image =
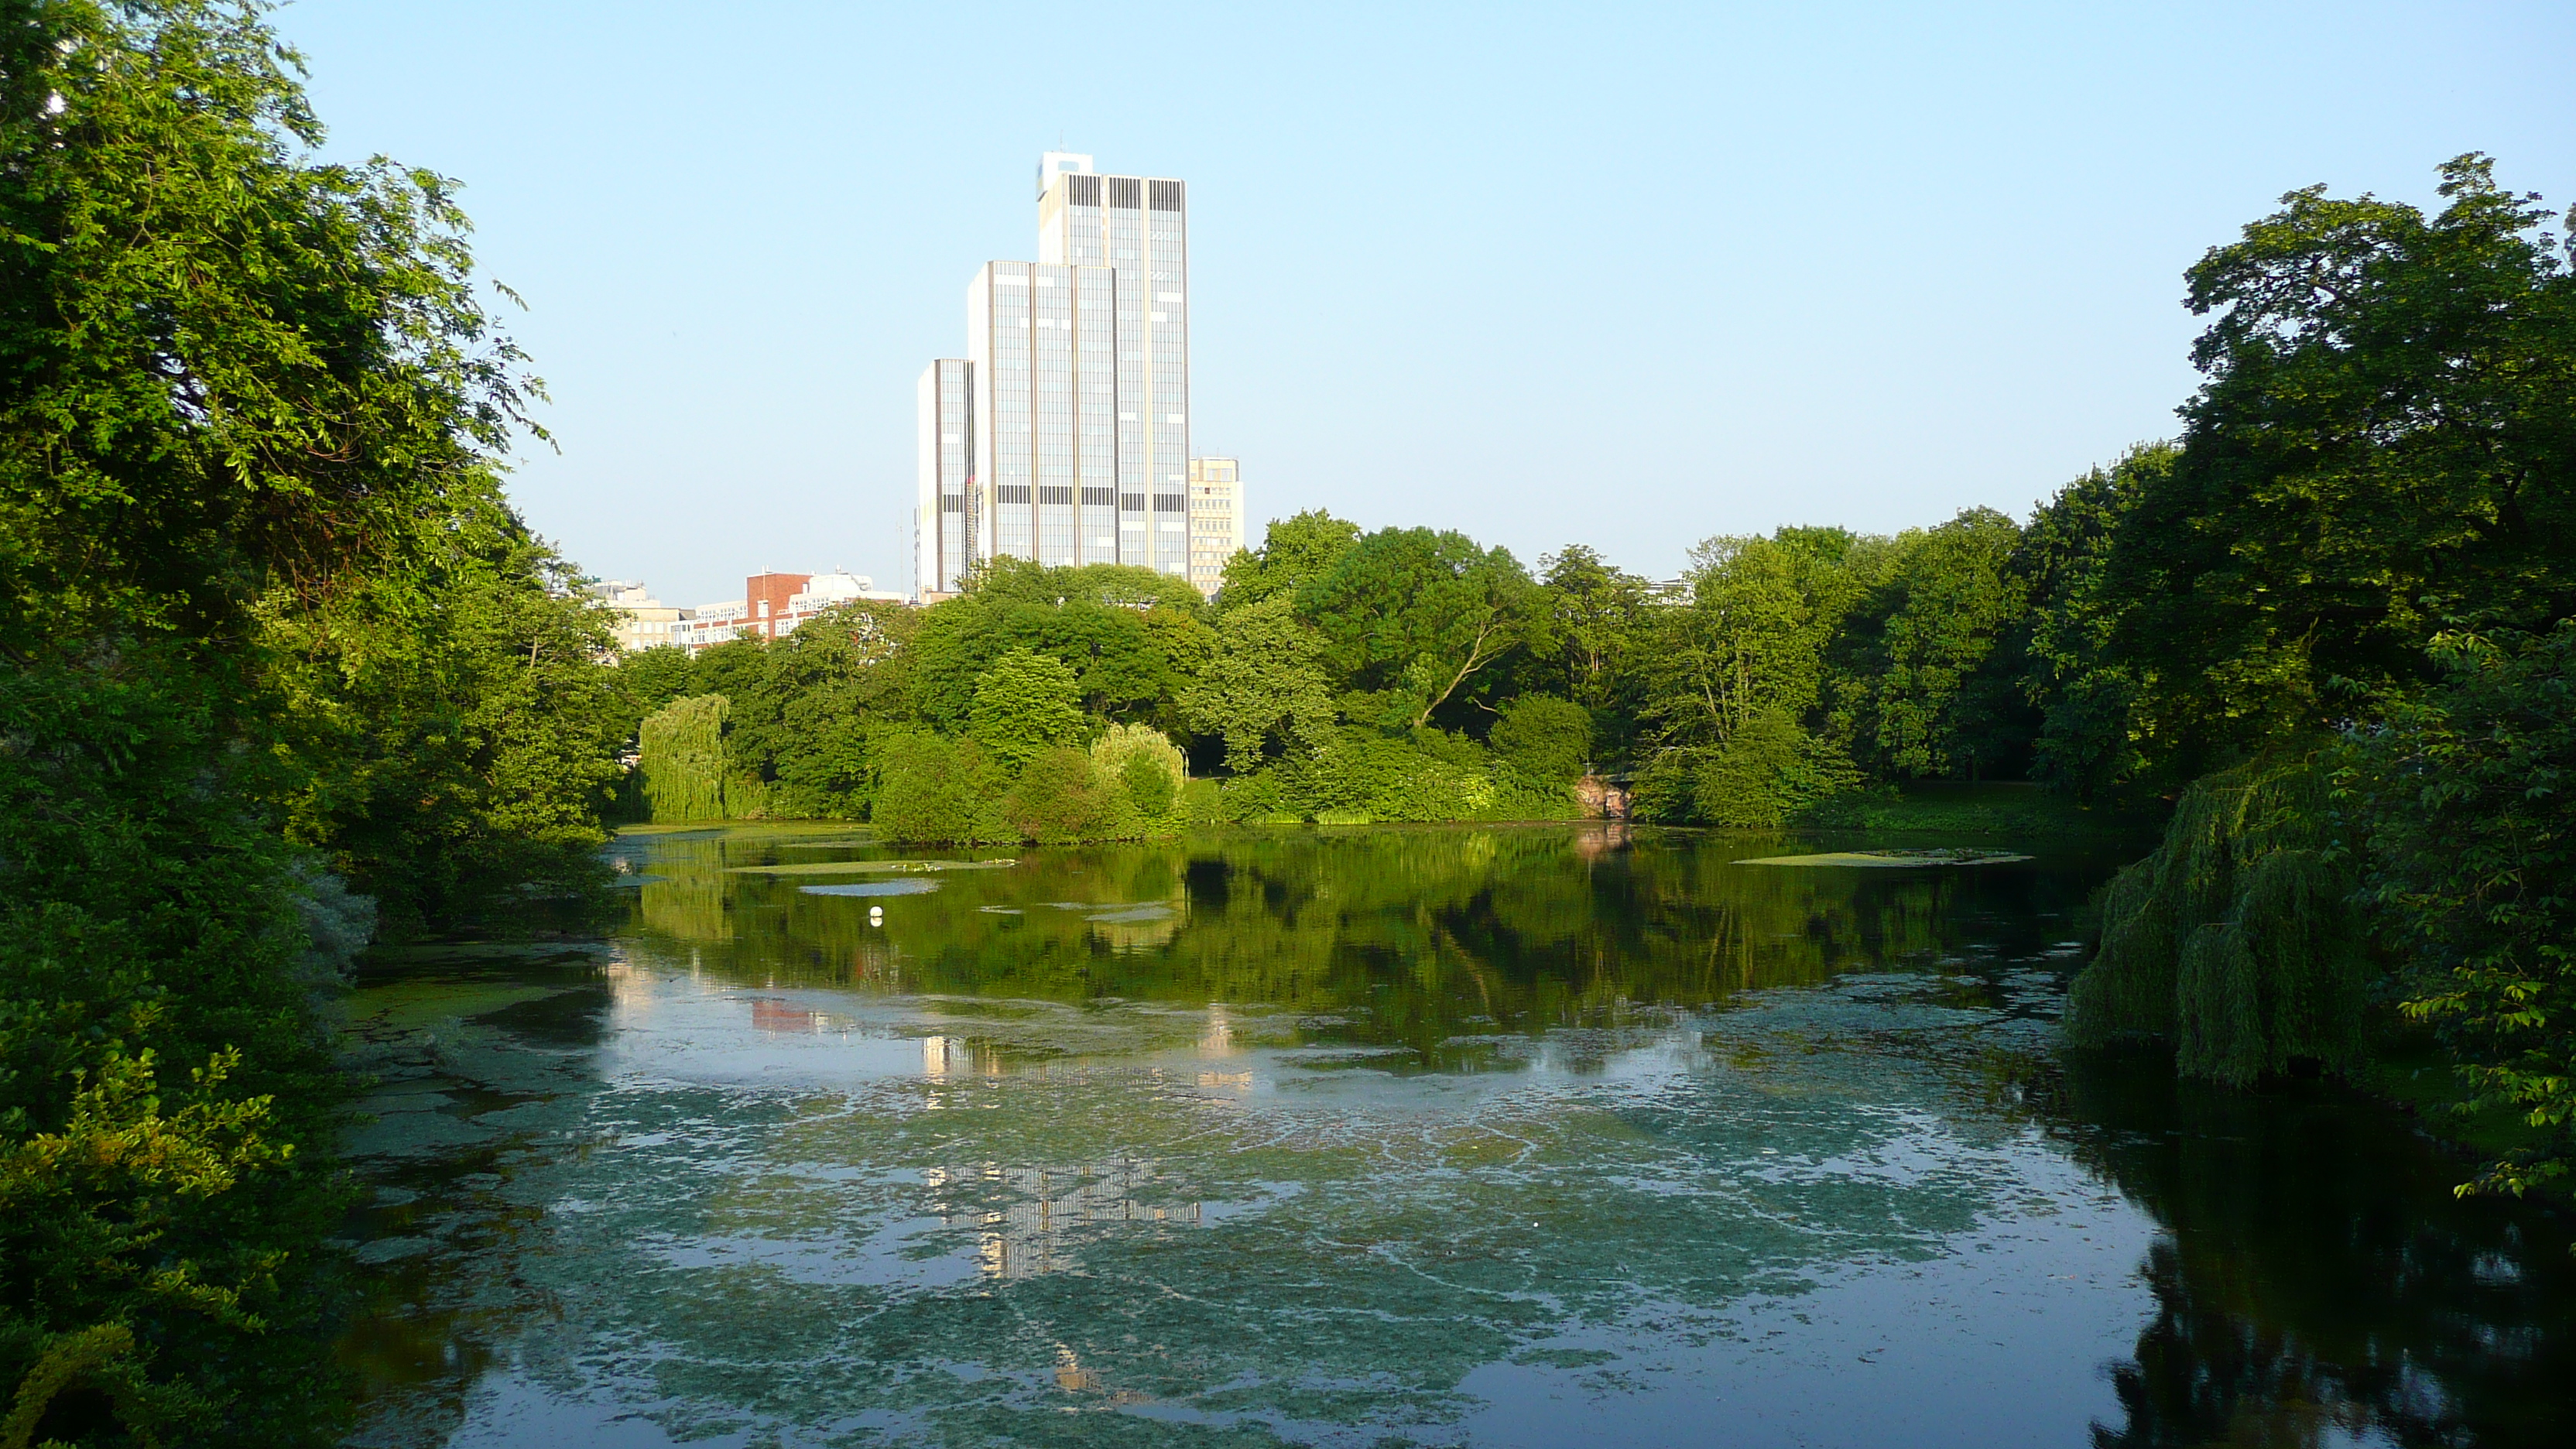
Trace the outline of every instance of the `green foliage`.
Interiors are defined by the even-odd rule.
[[[2370,197],[2341,201],[2309,187],[2190,270],[2192,310],[2217,316],[2194,349],[2207,381],[2187,407],[2183,450],[2168,474],[2150,480],[2121,524],[2108,584],[2128,601],[2117,643],[2137,682],[2134,730],[2159,781],[2175,782],[2267,746],[2333,726],[2379,690],[2434,678],[2428,645],[2454,615],[2538,630],[2576,610],[2576,324],[2576,279],[2552,252],[2544,209],[2495,186],[2489,161],[2473,154],[2444,165],[2440,214]]]
[[[926,722],[947,730],[966,729],[980,682],[1002,656],[1016,649],[1052,657],[1072,670],[1079,707],[1105,718],[1181,728],[1175,700],[1201,669],[1214,644],[1204,601],[1186,580],[1141,568],[1105,565],[1055,569],[1005,557],[982,567],[966,593],[923,612],[904,651],[911,708]]]
[[[2012,678],[1980,671],[2002,636],[2018,623],[2026,606],[2026,585],[2007,568],[2021,537],[2017,525],[1995,510],[1975,508],[1931,530],[1899,536],[1888,574],[1865,603],[1856,626],[1839,643],[1845,674],[1838,704],[1853,720],[1856,747],[1889,775],[1904,778],[1958,775],[1974,779],[1985,766],[2008,763],[2010,738],[2028,736],[2001,715],[2018,701]]]
[[[1445,704],[1479,702],[1495,685],[1493,666],[1518,650],[1543,648],[1548,642],[1547,599],[1507,550],[1482,548],[1460,533],[1388,529],[1362,538],[1337,555],[1327,570],[1303,582],[1296,594],[1296,609],[1324,638],[1323,661],[1339,678],[1368,722],[1398,728],[1421,729]]]
[[[1089,723],[1078,702],[1079,683],[1074,673],[1055,657],[1016,647],[996,660],[977,680],[967,731],[1002,769],[1017,772],[1046,750],[1078,745],[1089,732]]]
[[[1146,726],[1112,724],[1090,749],[1095,773],[1123,798],[1132,828],[1117,832],[1123,835],[1148,832],[1169,824],[1188,776],[1186,757],[1168,738]]]
[[[2542,634],[2438,635],[2432,648],[2445,676],[2437,689],[2391,703],[2383,726],[2356,732],[2343,784],[2347,801],[2366,822],[2369,864],[2363,887],[2385,938],[2405,962],[2406,1014],[2436,1026],[2474,1092],[2469,1107],[2510,1107],[2541,1137],[2537,1145],[2492,1163],[2476,1185],[2516,1193],[2567,1176],[2576,1154],[2576,900],[2576,677],[2576,620]]]
[[[651,820],[659,824],[728,819],[724,733],[730,706],[727,697],[710,693],[675,700],[644,720],[639,728],[639,773]]]
[[[1216,647],[1201,674],[1179,699],[1187,723],[1222,740],[1227,769],[1245,774],[1268,760],[1290,755],[1311,756],[1329,736],[1335,715],[1329,679],[1321,664],[1322,640],[1296,615],[1293,596],[1280,594],[1228,611],[1218,620]]]
[[[1691,778],[1692,818],[1707,824],[1743,828],[1775,828],[1798,812],[1857,788],[1862,778],[1839,748],[1805,731],[1782,710],[1759,711],[1720,746],[1703,753]]]
[[[1546,695],[1524,695],[1502,706],[1487,741],[1500,762],[1523,778],[1537,785],[1570,785],[1582,776],[1590,757],[1592,742],[1591,712],[1570,701]]]
[[[311,163],[321,133],[257,5],[55,2],[14,8],[0,34],[0,671],[0,1397],[18,1442],[293,1446],[336,1439],[345,1387],[324,1346],[321,1282],[342,1201],[326,1151],[340,1097],[317,1007],[367,933],[373,906],[326,871],[314,850],[414,919],[594,841],[610,777],[594,725],[619,713],[594,663],[596,622],[557,595],[564,571],[502,503],[495,464],[534,386],[476,301],[462,219],[442,178],[378,161],[360,169]]]
[[[2355,909],[2349,859],[2328,801],[2325,765],[2304,761],[2252,765],[2196,783],[2179,804],[2157,852],[2117,876],[2104,896],[2101,947],[2070,989],[2069,1039],[2093,1047],[2130,1035],[2171,1040],[2183,1073],[2243,1086],[2302,1057],[2348,1068],[2361,1054],[2370,963]]]
[[[1650,612],[1647,581],[1612,566],[1588,546],[1572,545],[1540,559],[1556,653],[1552,661],[1566,696],[1589,709],[1609,711],[1620,696],[1619,685],[1633,665],[1633,655]]]
[[[878,747],[882,781],[875,792],[871,821],[886,840],[905,843],[972,844],[1016,838],[1016,831],[1002,810],[1007,781],[974,740],[945,737],[927,730],[910,729],[891,733]]]
[[[1320,510],[1308,510],[1287,519],[1270,521],[1260,550],[1240,550],[1227,562],[1216,604],[1221,612],[1229,613],[1285,595],[1293,595],[1304,583],[1329,571],[1340,555],[1360,538],[1359,526]]]
[[[1110,832],[1118,805],[1112,786],[1096,772],[1088,752],[1061,744],[1039,749],[1020,770],[1004,803],[1004,813],[1018,837],[1052,845],[1096,838]]]
[[[614,672],[600,662],[611,641],[603,616],[570,593],[571,571],[495,502],[474,499],[419,546],[419,564],[398,574],[364,576],[306,609],[277,589],[266,600],[279,731],[294,757],[300,785],[281,802],[289,838],[325,853],[336,869],[381,901],[398,928],[454,916],[532,880],[572,885],[591,877],[619,776],[624,708]]]
[[[2089,800],[2113,799],[2140,775],[2145,762],[2131,730],[2131,705],[2137,690],[2136,677],[2112,646],[2130,601],[2108,584],[2112,551],[2125,519],[2141,495],[2169,478],[2178,451],[2168,443],[2135,446],[2108,470],[2093,469],[2036,511],[2016,549],[2010,571],[2028,584],[2031,610],[2013,647],[2021,657],[2019,674],[2024,697],[2040,716],[2031,750],[2033,776]]]

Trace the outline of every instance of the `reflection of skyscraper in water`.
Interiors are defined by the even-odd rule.
[[[1080,1248],[1103,1231],[1138,1225],[1198,1226],[1202,1221],[1201,1202],[1159,1202],[1161,1179],[1149,1163],[1118,1160],[1106,1164],[1068,1168],[1019,1168],[988,1164],[973,1168],[924,1170],[924,1185],[933,1192],[934,1210],[946,1226],[971,1228],[977,1233],[977,1264],[987,1276],[1005,1280],[1031,1277],[1078,1267]]]
[[[1189,372],[1186,189],[1178,179],[1094,175],[1089,155],[1054,152],[1039,164],[1039,260],[987,262],[968,289],[969,356],[934,361],[919,381],[919,505],[916,517],[916,588],[926,598],[955,591],[974,563],[1002,554],[1058,565],[1112,562],[1189,575]]]

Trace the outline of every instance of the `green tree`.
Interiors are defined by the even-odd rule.
[[[287,806],[338,819],[324,793],[357,773],[313,757],[312,736],[280,727],[310,660],[399,645],[372,626],[337,644],[313,637],[337,606],[435,623],[431,655],[479,681],[461,716],[492,747],[482,780],[494,790],[546,750],[520,712],[587,687],[544,655],[578,626],[529,614],[509,580],[546,572],[508,523],[494,467],[532,385],[475,298],[463,224],[443,179],[381,162],[358,168],[312,164],[321,133],[259,8],[180,0],[14,6],[0,33],[0,659],[0,1307],[0,1390],[17,1436],[83,1444],[297,1445],[332,1442],[346,1402],[322,1334],[317,1279],[342,1205],[326,1151],[339,1094],[313,1008],[363,935],[363,911],[281,833]],[[538,641],[533,673],[483,674],[487,640]],[[519,818],[485,796],[492,829],[552,828],[552,793]],[[431,870],[449,838],[418,844]]]
[[[2003,701],[2015,691],[2010,669],[1984,671],[1990,655],[2026,613],[2026,585],[2007,568],[2021,535],[2013,520],[1992,509],[1974,507],[1936,528],[1899,537],[1892,572],[1865,606],[1866,626],[1848,633],[1844,654],[1858,665],[1848,689],[1862,744],[1888,772],[1910,776],[1975,775],[2007,754]]]
[[[1503,548],[1484,549],[1462,534],[1419,529],[1381,529],[1343,550],[1326,571],[1305,581],[1296,592],[1296,609],[1324,639],[1323,663],[1387,725],[1419,729],[1453,698],[1466,703],[1489,691],[1491,667],[1519,650],[1549,643],[1545,597],[1523,568]]]
[[[1647,581],[1610,565],[1588,546],[1570,545],[1540,561],[1564,693],[1578,703],[1596,709],[1608,706],[1650,606]]]
[[[1193,727],[1222,739],[1227,770],[1240,774],[1252,771],[1265,760],[1289,753],[1310,755],[1323,747],[1336,720],[1329,680],[1320,664],[1322,639],[1296,615],[1293,596],[1282,594],[1224,613],[1217,624],[1217,646],[1204,671],[1182,692],[1180,703],[1186,719]]]
[[[2427,645],[2454,618],[2539,630],[2576,607],[2576,309],[2576,280],[2555,254],[2538,201],[2499,189],[2487,158],[2471,154],[2443,165],[2439,215],[2371,197],[2340,200],[2308,187],[2189,270],[2190,308],[2214,319],[2193,350],[2206,382],[2186,407],[2181,454],[2124,518],[2108,584],[2133,604],[2119,625],[2118,652],[2138,676],[2137,731],[2161,780],[2183,779],[2276,742],[2313,735],[2361,706],[2374,690],[2436,678]]]
[[[2088,799],[2112,797],[2138,776],[2143,762],[2130,722],[2137,680],[2113,647],[2129,599],[2108,585],[2111,554],[2124,520],[2143,492],[2171,471],[2177,450],[2168,443],[2134,446],[2109,469],[2093,469],[2037,509],[2017,544],[2008,568],[2026,589],[2030,607],[2014,644],[2022,695],[2039,714],[2031,753],[2033,776]]]
[[[1079,704],[1079,680],[1072,670],[1053,657],[1016,647],[999,658],[978,680],[970,715],[969,733],[1001,768],[1015,773],[1046,749],[1078,745],[1089,732],[1089,722]]]
[[[275,728],[293,756],[298,785],[279,802],[288,838],[323,852],[339,872],[382,901],[390,925],[402,931],[461,914],[534,880],[570,885],[597,875],[595,854],[619,778],[626,709],[615,671],[602,662],[612,641],[604,617],[574,594],[570,569],[493,500],[472,499],[420,551],[420,563],[400,573],[355,578],[307,608],[275,588],[265,602],[271,686],[279,700]]]
[[[871,822],[889,841],[939,844],[971,844],[1016,838],[1001,809],[1009,782],[973,740],[949,738],[922,728],[892,730],[880,743],[877,754],[881,780],[872,797]]]
[[[1099,838],[1110,831],[1117,813],[1112,783],[1101,780],[1087,751],[1064,745],[1048,745],[1036,751],[1017,774],[1002,809],[1019,837],[1050,844]]]
[[[1361,537],[1359,526],[1320,510],[1306,510],[1288,519],[1270,521],[1260,550],[1240,549],[1227,562],[1216,603],[1221,612],[1232,612],[1296,590],[1309,580],[1322,576]]]
[[[1185,756],[1167,737],[1149,727],[1112,724],[1090,750],[1096,777],[1124,797],[1139,832],[1167,823],[1188,776]]]
[[[1581,777],[1590,758],[1592,742],[1591,713],[1570,701],[1547,695],[1524,695],[1503,705],[1487,740],[1495,755],[1509,768],[1535,784],[1570,785]]]
[[[2538,1137],[2533,1147],[2490,1165],[2476,1186],[2516,1193],[2566,1178],[2576,1160],[2576,891],[2576,625],[2563,620],[2546,634],[2441,635],[2431,645],[2445,676],[2437,688],[2393,701],[2383,726],[2356,729],[2342,785],[2368,836],[2363,890],[2389,942],[2405,960],[2406,1013],[2436,1026],[2459,1060],[2480,1104],[2507,1107],[2521,1115]]]
[[[912,706],[922,718],[946,730],[965,727],[978,680],[1001,655],[1016,647],[1056,657],[1076,672],[1077,697],[1095,715],[1171,729],[1182,727],[1174,701],[1214,646],[1204,601],[1185,580],[1143,568],[1109,565],[1054,569],[1007,557],[981,568],[966,593],[923,611],[917,632],[904,649]]]
[[[658,824],[729,819],[724,735],[731,707],[726,696],[710,694],[676,699],[645,719],[639,728],[638,772],[650,819]]]

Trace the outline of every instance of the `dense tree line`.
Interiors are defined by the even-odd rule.
[[[478,301],[450,185],[426,171],[314,164],[320,132],[257,7],[193,0],[14,5],[0,34],[0,1443],[271,1445],[330,1441],[346,1409],[325,1336],[332,1282],[322,1242],[344,1204],[330,1143],[344,1093],[330,1056],[330,988],[379,924],[410,931],[458,917],[493,891],[589,873],[617,776],[619,686],[599,661],[609,635],[565,590],[566,570],[509,512],[496,465],[535,385]]]

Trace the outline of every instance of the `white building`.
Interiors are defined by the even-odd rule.
[[[1039,260],[986,263],[968,289],[968,356],[932,362],[918,384],[919,494],[916,522],[916,589],[925,600],[953,592],[977,560],[1007,554],[1059,566],[1115,561],[1186,576],[1190,567],[1188,484],[1189,390],[1186,191],[1180,180],[1093,174],[1090,156],[1049,152],[1039,164]]]
[[[1191,459],[1189,467],[1189,579],[1205,595],[1213,597],[1222,583],[1225,564],[1244,545],[1244,506],[1238,459],[1210,457]]]
[[[692,610],[662,605],[641,582],[606,580],[589,584],[585,590],[612,614],[617,653],[622,654],[679,643],[674,632],[691,619]]]
[[[746,579],[746,598],[698,606],[684,624],[674,626],[674,641],[694,652],[737,638],[772,639],[792,633],[799,625],[834,607],[860,600],[897,604],[908,602],[903,594],[876,590],[871,578],[838,570],[814,575],[764,573]]]

